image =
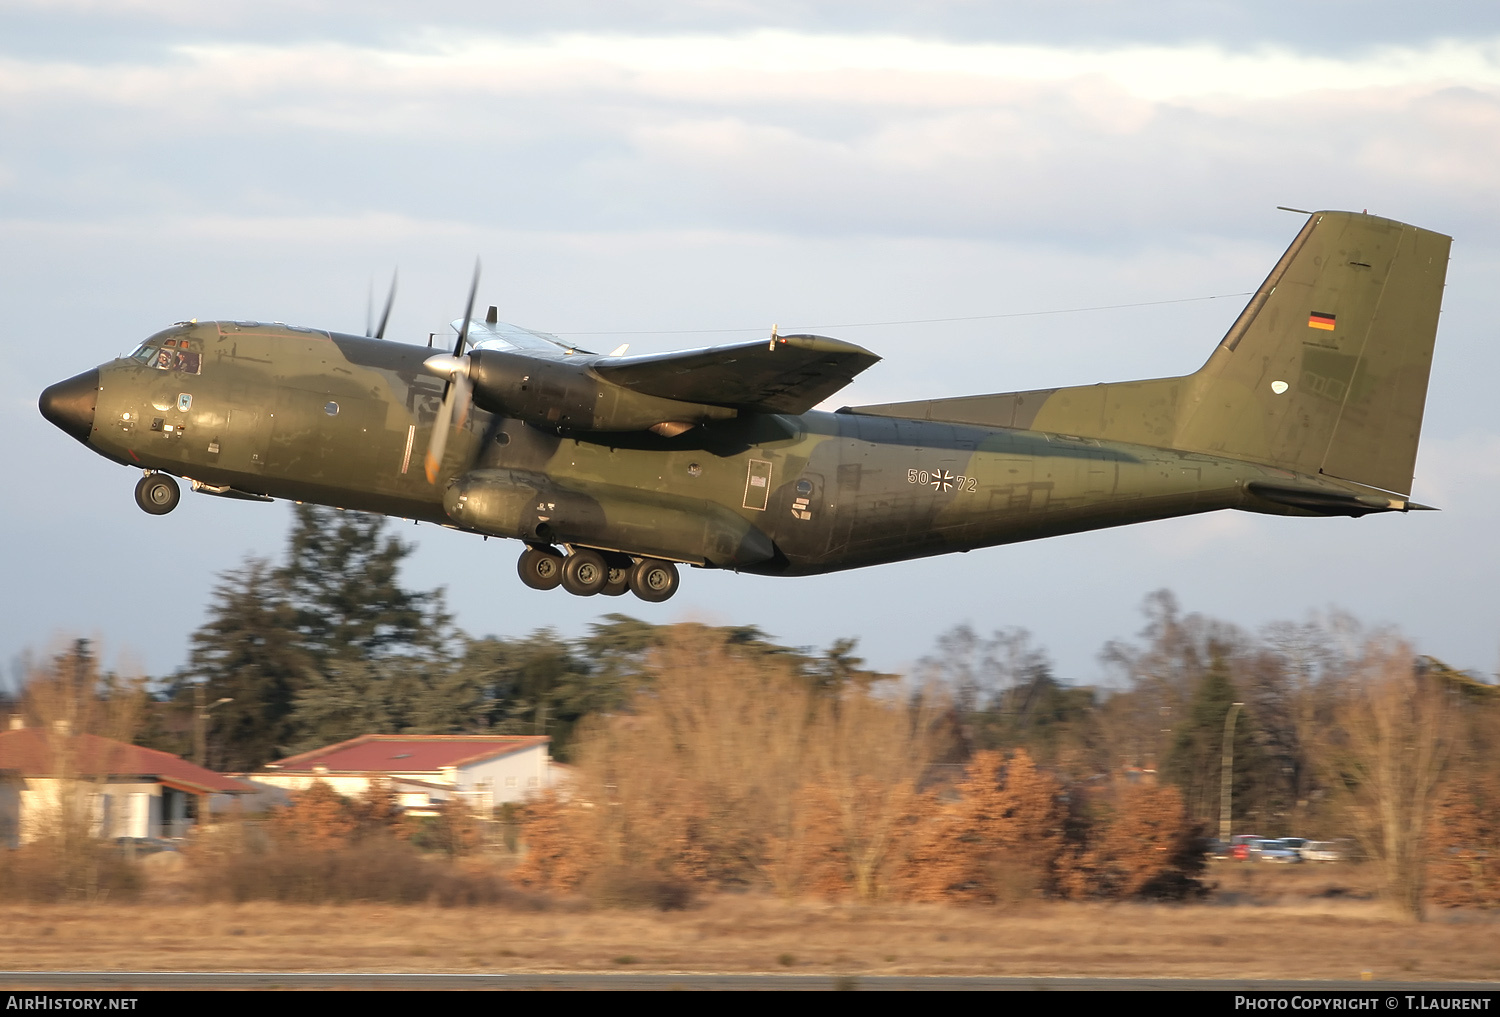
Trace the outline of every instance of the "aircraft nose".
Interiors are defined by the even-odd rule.
[[[86,443],[93,427],[100,376],[96,368],[45,388],[39,399],[39,410],[45,418],[66,433]]]

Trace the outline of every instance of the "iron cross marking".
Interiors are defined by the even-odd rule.
[[[956,479],[954,474],[946,470],[930,473],[931,479],[931,485],[934,487],[935,491],[946,492],[952,488]]]

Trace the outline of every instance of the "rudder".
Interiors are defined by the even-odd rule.
[[[1406,495],[1410,491],[1451,238],[1394,221],[1355,212],[1315,212],[1203,368],[1189,377],[1177,415],[1175,446],[1263,462],[1304,473],[1316,473]]]

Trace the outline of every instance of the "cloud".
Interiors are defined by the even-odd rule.
[[[533,37],[427,30],[398,46],[327,42],[280,45],[198,42],[173,46],[168,59],[98,63],[46,57],[0,59],[0,123],[13,145],[7,210],[91,218],[152,212],[284,216],[394,214],[507,228],[768,230],[797,236],[1022,237],[1066,244],[1132,243],[1165,220],[1182,232],[1240,233],[1270,204],[1367,208],[1399,217],[1429,217],[1434,227],[1500,214],[1485,197],[1500,141],[1500,63],[1495,39],[1396,47],[1340,58],[1269,47],[1239,53],[1213,45],[1080,47],[970,43],[880,35],[818,35],[774,29],[723,35],[568,34]]]

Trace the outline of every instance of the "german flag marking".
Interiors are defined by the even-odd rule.
[[[1308,321],[1308,327],[1326,330],[1334,330],[1336,318],[1334,314],[1314,311],[1310,315]]]

